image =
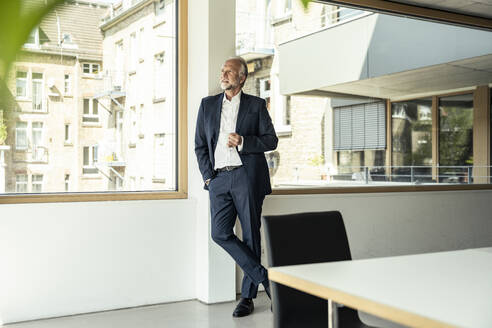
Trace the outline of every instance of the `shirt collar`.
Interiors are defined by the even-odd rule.
[[[242,94],[242,90],[240,90],[238,94],[231,98],[231,99],[230,103],[235,104],[239,103]],[[224,104],[226,101],[229,102],[227,99],[225,92],[224,91],[223,102]]]

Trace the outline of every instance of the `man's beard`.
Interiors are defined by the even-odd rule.
[[[221,82],[220,85],[222,90],[231,90],[233,88],[232,84],[228,83],[225,83]]]

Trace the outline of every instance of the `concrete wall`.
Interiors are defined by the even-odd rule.
[[[492,50],[492,36],[489,32],[418,20],[377,14],[372,14],[322,31],[279,45],[281,94],[289,94],[318,89],[324,87],[435,65],[490,54]],[[305,49],[302,60],[299,60],[298,49]],[[301,76],[309,76],[309,79],[299,78]]]

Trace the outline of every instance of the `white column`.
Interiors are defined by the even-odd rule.
[[[5,152],[10,149],[10,146],[0,146],[0,194],[2,194],[6,192],[6,183],[5,179],[6,173],[6,165],[7,167],[5,160]]]
[[[235,299],[235,266],[234,262],[227,253],[213,242],[210,236],[210,214],[208,192],[203,189],[203,181],[199,171],[194,150],[194,135],[198,110],[201,99],[206,96],[220,93],[219,80],[220,70],[223,63],[227,58],[235,55],[235,1],[227,0],[189,0],[188,33],[188,103],[189,191],[189,198],[196,200],[196,296],[201,301],[207,303],[230,301]]]

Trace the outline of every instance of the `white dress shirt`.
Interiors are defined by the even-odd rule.
[[[229,134],[235,132],[242,91],[241,91],[229,101],[224,93],[222,105],[220,127],[218,140],[214,155],[215,161],[215,165],[214,169],[222,168],[226,166],[238,166],[243,164],[239,156],[238,150],[241,151],[243,147],[243,143],[237,147],[229,147],[227,146]]]

